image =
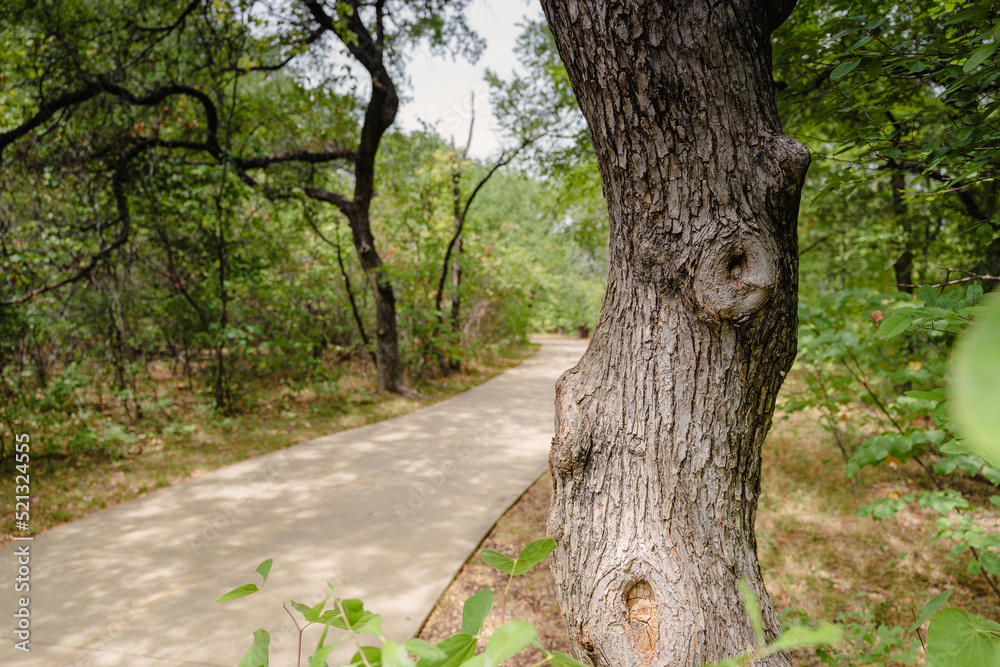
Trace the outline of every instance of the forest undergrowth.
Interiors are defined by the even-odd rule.
[[[430,377],[415,385],[420,399],[405,398],[397,394],[378,393],[376,371],[364,353],[335,363],[329,376],[295,384],[259,376],[253,386],[241,387],[247,405],[239,412],[227,415],[214,410],[180,372],[171,372],[171,365],[153,361],[141,388],[145,394],[158,396],[158,408],[146,408],[138,420],[119,402],[81,387],[71,393],[80,414],[89,416],[71,429],[64,421],[48,431],[39,422],[17,424],[32,436],[40,454],[32,457],[32,527],[36,533],[236,462],[323,436],[413,412],[469,389],[520,363],[538,349],[537,344],[526,343],[469,358],[460,370],[446,377]],[[104,439],[91,447],[68,447],[58,439],[71,439],[74,432],[99,430]],[[0,546],[9,543],[15,533],[13,513],[0,527]],[[13,474],[0,478],[0,494],[13,497]],[[106,438],[107,424],[117,424],[118,438]]]
[[[851,480],[845,476],[845,464],[829,432],[820,425],[819,414],[807,410],[785,415],[779,410],[764,446],[761,494],[757,518],[758,552],[764,577],[776,610],[785,622],[830,620],[844,626],[847,640],[837,661],[824,663],[845,665],[904,664],[891,657],[905,646],[921,651],[920,637],[905,632],[929,597],[953,588],[952,604],[992,619],[1000,613],[1000,604],[982,577],[966,573],[968,555],[952,556],[947,542],[935,539],[937,512],[911,504],[890,518],[877,521],[857,513],[865,503],[927,489],[931,485],[923,470],[913,461],[864,469]],[[424,625],[420,637],[432,642],[456,631],[461,624],[463,600],[487,586],[500,597],[508,578],[478,558],[483,548],[513,555],[528,542],[545,536],[552,482],[547,472],[509,509],[463,567]],[[507,618],[520,618],[537,626],[542,643],[551,650],[572,651],[558,607],[551,571],[547,560],[512,583]],[[797,665],[822,665],[814,649],[803,649],[795,656]],[[528,667],[541,656],[527,651],[508,663],[515,667]],[[783,401],[793,396],[799,383],[793,374],[783,390]],[[983,504],[988,506],[989,489],[983,487]],[[969,478],[969,492],[980,484]]]

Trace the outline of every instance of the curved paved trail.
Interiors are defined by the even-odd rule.
[[[17,542],[0,552],[0,664],[9,667],[27,665],[163,667],[178,665],[235,665],[260,626],[272,633],[271,666],[295,666],[296,633],[288,616],[259,594],[224,604],[211,601],[239,584],[261,581],[253,569],[269,556],[275,563],[265,589],[279,599],[315,603],[324,597],[326,579],[335,582],[341,597],[358,597],[382,617],[385,637],[399,642],[415,633],[459,568],[506,508],[544,471],[553,428],[554,381],[584,353],[584,342],[543,339],[541,351],[517,367],[461,395],[412,414],[322,438],[227,467],[40,534],[30,542]],[[30,654],[14,649],[17,597],[30,595]],[[15,549],[30,544],[30,593],[14,592]],[[319,632],[306,631],[304,655],[310,655]]]

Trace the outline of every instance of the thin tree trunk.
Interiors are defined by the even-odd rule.
[[[768,640],[779,632],[757,563],[754,521],[760,484],[761,444],[770,426],[776,394],[796,354],[797,220],[799,194],[810,159],[805,146],[781,134],[771,79],[769,34],[789,13],[794,2],[629,2],[543,0],[543,7],[592,135],[610,212],[609,286],[588,352],[557,384],[556,431],[550,456],[555,490],[548,531],[558,541],[553,562],[560,604],[579,657],[601,666],[697,665],[743,652],[754,645],[754,634],[739,598],[736,580],[744,578],[762,603]],[[788,656],[778,655],[756,664],[789,665]]]
[[[362,345],[370,356],[377,369],[378,363],[377,358],[373,350],[359,311],[353,291],[348,273],[343,262],[342,254],[338,239],[336,250],[338,263],[355,322],[362,340]]]
[[[454,207],[454,227],[455,231],[454,252],[455,256],[452,266],[452,283],[454,288],[451,305],[452,332],[458,332],[458,320],[460,313],[460,289],[462,272],[461,271],[460,260],[462,252],[462,231],[464,220],[462,213],[460,197],[461,167],[459,166],[454,174],[452,188]]]
[[[899,290],[908,293],[913,293],[913,288],[909,286],[914,284],[913,274],[914,256],[913,226],[908,214],[908,208],[902,194],[905,189],[905,178],[902,172],[897,171],[892,174],[890,184],[891,190],[893,215],[902,237],[902,248],[899,256],[893,265],[895,279]]]
[[[359,309],[357,305],[350,279],[343,260],[340,242],[339,224],[336,233],[337,242],[331,241],[321,232],[307,209],[305,213],[304,218],[319,238],[329,245],[335,248],[337,259],[345,289],[356,325],[364,347],[377,367],[378,362],[365,329]]]
[[[456,333],[459,329],[460,309],[461,305],[460,292],[462,277],[461,260],[461,256],[463,252],[463,242],[460,235],[455,246],[455,254],[454,263],[452,269],[452,281],[454,292],[451,308],[452,329]]]

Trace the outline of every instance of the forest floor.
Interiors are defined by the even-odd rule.
[[[126,445],[116,449],[75,449],[50,445],[41,453],[40,439],[29,423],[25,429],[33,434],[31,469],[31,522],[33,534],[200,475],[220,467],[320,437],[413,412],[463,392],[519,364],[538,350],[538,344],[512,346],[501,356],[479,357],[448,377],[413,385],[422,398],[414,399],[376,392],[377,379],[370,363],[347,364],[338,379],[294,388],[283,382],[240,388],[253,396],[254,405],[230,416],[219,415],[200,397],[191,392],[183,378],[165,372],[165,367],[151,367],[152,381],[157,382],[156,394],[171,399],[169,411],[149,409],[146,418],[149,429]],[[15,530],[13,512],[0,524],[0,547],[10,543]],[[14,497],[14,474],[0,476],[0,496]]]
[[[982,577],[966,574],[969,555],[951,556],[949,544],[935,539],[937,512],[911,505],[891,519],[876,521],[856,514],[863,503],[930,487],[922,470],[916,464],[862,471],[855,479],[846,480],[842,455],[815,417],[803,412],[786,416],[778,412],[763,451],[762,490],[757,518],[758,550],[764,577],[775,608],[783,620],[835,621],[844,625],[851,643],[842,648],[855,657],[834,664],[867,665],[877,661],[856,654],[868,651],[880,652],[899,639],[919,648],[919,638],[891,628],[909,628],[922,604],[947,589],[955,589],[950,604],[993,619],[1000,615],[1000,604]],[[479,559],[481,549],[493,549],[513,556],[528,542],[545,536],[552,482],[546,472],[501,519],[459,573],[426,623],[420,637],[434,641],[460,629],[463,601],[482,588],[491,587],[498,604],[508,578]],[[539,628],[540,642],[550,650],[572,652],[558,607],[548,559],[528,574],[513,580],[505,616],[529,621]],[[510,665],[526,667],[542,657],[534,648],[514,658]],[[814,651],[801,651],[795,664],[820,665]],[[495,613],[487,625],[490,630],[498,624]]]

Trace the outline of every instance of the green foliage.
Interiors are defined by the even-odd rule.
[[[1000,363],[1000,295],[994,294],[989,297],[977,323],[966,334],[954,353],[951,388],[956,406],[955,417],[966,436],[966,447],[986,459],[993,467],[1000,468],[1000,415],[996,408],[996,399],[1000,394],[1000,377],[997,373]]]
[[[822,113],[843,116],[851,126],[847,136],[842,138],[844,147],[863,150],[875,159],[926,177],[932,182],[929,193],[942,192],[994,179],[999,163],[996,150],[998,127],[991,117],[997,106],[996,96],[987,91],[1000,75],[1000,62],[996,58],[996,32],[1000,25],[992,0],[951,3],[923,2],[896,7],[890,14],[875,3],[822,3],[800,9],[799,19],[811,10],[808,20],[817,22],[813,29],[822,37],[789,47],[789,53],[824,47],[822,55],[814,50],[809,66],[814,75],[820,70],[828,79]],[[800,65],[781,54],[779,72],[790,74]]]
[[[911,665],[919,663],[920,654],[915,642],[907,638],[904,628],[875,622],[869,611],[838,616],[835,620],[837,626],[843,630],[843,641],[839,645],[818,647],[816,653],[823,665],[887,667],[900,664]]]
[[[269,656],[270,634],[265,630],[259,629],[254,632],[254,637],[252,645],[241,658],[237,667],[268,667],[269,661],[268,656]]]
[[[342,67],[335,40],[317,39],[327,27],[346,49],[357,42],[346,5],[334,5],[329,26],[316,28],[301,2],[273,11],[256,2],[185,3],[183,8],[126,0],[98,11],[77,2],[13,4],[0,20],[0,45],[12,47],[0,68],[0,156],[10,168],[0,169],[0,205],[6,213],[0,257],[0,324],[2,330],[0,406],[8,420],[41,425],[43,442],[59,443],[60,453],[127,450],[136,435],[165,427],[149,415],[164,407],[149,367],[169,364],[172,376],[183,375],[194,401],[210,403],[224,416],[252,410],[258,400],[247,388],[262,383],[286,383],[293,389],[337,379],[340,365],[365,357],[363,329],[374,333],[374,304],[341,215],[305,200],[304,188],[314,185],[345,192],[354,187],[357,157],[342,147],[358,145],[365,108],[363,68]],[[548,289],[533,280],[538,254],[525,247],[521,225],[552,228],[536,214],[543,195],[531,179],[511,179],[494,199],[515,204],[470,222],[461,298],[469,305],[454,326],[441,326],[441,313],[427,304],[447,236],[450,172],[441,169],[443,141],[433,134],[396,135],[376,158],[381,172],[373,224],[390,245],[382,276],[402,276],[403,358],[414,375],[433,375],[423,348],[436,347],[457,360],[487,355],[524,338],[531,321],[531,303]],[[386,2],[381,48],[393,76],[401,75],[407,52],[417,45],[474,58],[484,45],[464,21],[467,1],[441,2]],[[63,376],[80,382],[54,416],[41,414],[51,382]],[[415,236],[410,213],[430,208],[426,227]],[[378,17],[366,6],[359,18],[372,25]],[[110,402],[126,414],[106,414]],[[189,398],[170,392],[175,404]]]
[[[516,558],[511,558],[493,550],[484,550],[481,554],[481,558],[490,565],[503,572],[512,576],[524,575],[551,553],[555,546],[555,541],[551,538],[545,538],[533,542],[523,548]]]
[[[608,217],[596,160],[587,126],[580,111],[548,26],[544,22],[528,21],[514,48],[522,69],[508,81],[491,71],[485,76],[492,89],[491,98],[500,124],[515,142],[529,142],[523,158],[529,169],[538,174],[547,191],[538,209],[556,222],[547,234],[537,234],[530,242],[541,251],[539,278],[541,294],[533,314],[534,327],[544,330],[574,330],[581,322],[593,326],[597,320],[606,282],[607,260]]]
[[[920,2],[888,7],[872,2],[802,2],[772,40],[779,105],[789,133],[807,142],[815,155],[807,186],[820,194],[804,197],[800,228],[802,304],[798,368],[804,372],[803,389],[786,405],[787,410],[817,409],[844,457],[847,474],[857,479],[865,468],[918,462],[932,489],[900,494],[895,492],[861,509],[861,514],[885,519],[912,503],[935,511],[938,537],[953,541],[955,554],[970,553],[969,573],[994,571],[996,537],[981,521],[983,510],[974,499],[1000,482],[1000,471],[965,444],[950,415],[978,401],[977,415],[995,414],[986,391],[958,400],[944,387],[951,349],[980,309],[983,287],[1000,265],[997,171],[996,83],[1000,68],[995,49],[1000,21],[994,2]],[[847,626],[852,645],[865,636],[871,649],[851,655],[830,653],[831,664],[884,664],[896,649],[891,634],[901,635],[901,629],[866,628],[863,621],[856,633]],[[972,362],[985,375],[985,353]],[[886,293],[892,286],[915,295]]]
[[[917,461],[933,484],[933,489],[900,495],[894,493],[861,507],[858,514],[876,519],[889,518],[913,502],[938,514],[936,537],[952,542],[954,555],[970,554],[968,573],[1000,576],[1000,534],[982,520],[982,514],[959,486],[959,479],[976,478],[992,488],[1000,482],[1000,471],[967,446],[950,420],[951,402],[945,386],[946,359],[957,335],[965,330],[982,309],[982,288],[978,285],[939,291],[926,285],[917,290],[917,301],[904,296],[870,295],[862,301],[863,293],[845,293],[828,296],[825,310],[805,312],[799,364],[807,370],[806,394],[785,408],[791,410],[820,407],[845,456],[845,472],[851,478],[867,467],[886,465],[894,468],[909,460]],[[860,431],[878,430],[855,446],[840,425],[852,407],[861,417],[846,417]],[[857,327],[864,320],[860,312],[880,304],[883,309],[871,312],[876,334]],[[839,319],[848,302],[852,303],[853,318]],[[872,406],[870,411],[857,410],[857,404]]]
[[[462,630],[434,644],[413,637],[400,644],[386,639],[381,630],[381,616],[365,609],[362,601],[335,598],[332,584],[328,583],[331,594],[312,606],[293,601],[288,606],[262,591],[271,568],[272,558],[258,565],[257,571],[264,580],[259,587],[252,583],[241,586],[218,598],[215,602],[226,602],[256,593],[263,595],[291,616],[300,638],[304,629],[314,624],[324,625],[324,629],[309,663],[310,667],[326,667],[328,657],[337,646],[350,638],[358,650],[350,661],[350,667],[364,665],[368,667],[497,667],[532,644],[545,655],[536,665],[551,663],[559,667],[586,667],[581,663],[561,652],[549,652],[538,642],[536,629],[531,624],[515,619],[501,623],[486,639],[485,650],[476,654],[478,642],[483,636],[483,627],[492,610],[493,595],[489,589],[480,590],[464,603]],[[512,577],[524,574],[544,559],[555,545],[552,539],[543,539],[528,544],[512,562],[522,564],[506,572]],[[268,664],[269,633],[259,628],[254,634],[253,642],[239,664],[254,667]],[[358,635],[371,635],[381,640],[381,647],[361,646]],[[331,628],[343,631],[343,635],[328,642],[328,632]],[[300,625],[292,614],[292,609],[301,615],[306,624]]]
[[[953,593],[949,590],[935,597],[922,607],[910,631],[917,630],[930,619],[930,624],[927,630],[926,658],[928,667],[941,667],[959,664],[974,667],[995,667],[1000,661],[1000,624],[952,607],[944,608]]]
[[[782,628],[782,635],[772,642],[767,643],[764,632],[764,623],[759,601],[745,580],[741,578],[736,582],[746,612],[755,637],[755,646],[743,654],[708,664],[704,667],[739,667],[745,665],[753,665],[771,655],[781,652],[807,647],[821,647],[838,645],[842,641],[843,633],[840,628],[824,621],[816,627],[801,623],[791,623]]]
[[[953,593],[951,589],[936,596],[926,603],[920,610],[913,625],[906,631],[911,632],[918,629],[940,609],[945,606]]]
[[[994,667],[1000,660],[1000,624],[978,616],[968,614],[956,608],[947,608],[935,613],[927,632],[928,641],[926,653],[928,667],[942,667],[960,664],[972,667]]]
[[[483,624],[488,617],[492,609],[493,601],[493,595],[491,590],[487,589],[483,589],[469,598],[465,603],[463,607],[463,618],[461,632],[470,635],[478,635],[482,628]]]

